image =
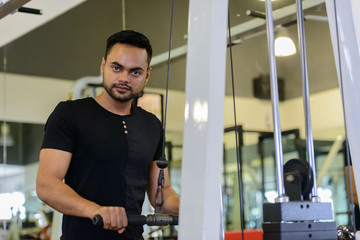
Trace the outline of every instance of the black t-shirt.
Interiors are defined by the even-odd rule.
[[[128,215],[140,214],[146,190],[149,166],[153,160],[159,159],[161,155],[163,130],[160,122],[153,114],[133,105],[131,115],[122,116],[112,113],[103,108],[92,98],[85,98],[80,100],[60,102],[50,116],[45,127],[45,133],[42,148],[49,148],[62,150],[73,153],[70,165],[65,177],[65,182],[81,196],[102,206],[121,206],[125,208]],[[93,226],[90,219],[64,215],[62,231],[64,240],[99,239],[104,240],[109,239],[142,239],[143,228],[128,226],[123,234]]]

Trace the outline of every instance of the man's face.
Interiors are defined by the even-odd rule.
[[[106,60],[102,58],[101,70],[103,77],[103,84],[106,91],[113,99],[122,102],[126,102],[131,100],[140,94],[147,82],[150,74],[150,69],[147,63],[147,54],[146,50],[126,44],[115,43],[108,55]]]

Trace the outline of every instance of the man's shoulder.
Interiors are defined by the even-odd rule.
[[[78,108],[82,108],[87,106],[91,106],[93,101],[95,101],[92,98],[88,97],[86,98],[79,99],[73,100],[69,100],[61,101],[58,105],[57,107],[60,108],[64,109],[65,108],[69,109]]]
[[[78,115],[83,112],[87,112],[91,111],[92,107],[92,98],[83,98],[85,99],[70,100],[60,101],[53,111],[52,114],[54,116],[61,117],[59,116],[74,118],[75,115]]]
[[[69,100],[65,102],[69,102],[69,104],[77,105],[81,106],[82,105],[89,105],[93,104],[94,100],[95,101],[94,99],[90,97],[85,97],[87,98],[83,98],[74,100]]]
[[[58,105],[63,106],[67,106],[82,105],[91,103],[93,101],[92,98],[88,97],[86,98],[78,99],[74,100],[72,99],[60,101]]]
[[[138,114],[143,116],[143,117],[148,119],[151,120],[159,122],[161,121],[152,113],[138,106],[136,106],[135,109]]]

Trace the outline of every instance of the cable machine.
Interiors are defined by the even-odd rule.
[[[336,224],[333,220],[332,203],[322,202],[318,196],[316,182],[316,172],[312,132],[310,112],[308,79],[305,40],[303,24],[304,20],[302,6],[302,0],[297,0],[297,20],[302,73],[304,107],[306,127],[307,155],[308,165],[297,159],[289,160],[294,164],[286,170],[290,170],[302,168],[306,178],[312,183],[311,194],[306,193],[304,200],[298,199],[293,202],[285,192],[284,181],[283,156],[281,139],[281,135],[278,105],[278,97],[276,63],[274,49],[274,36],[272,12],[272,4],[270,0],[266,0],[266,16],[267,34],[269,55],[271,76],[271,96],[273,107],[273,116],[276,156],[277,186],[278,196],[274,203],[264,203],[263,208],[264,224],[263,222],[264,240],[272,240],[279,239],[283,240],[292,239],[292,240],[317,239],[332,240],[337,239],[336,230]]]
[[[187,74],[186,95],[183,172],[193,176],[182,180],[183,189],[181,207],[180,239],[222,239],[219,204],[221,200],[215,186],[219,183],[221,168],[217,162],[211,161],[221,156],[222,129],[223,120],[222,116],[223,94],[224,67],[221,63],[224,59],[226,36],[225,32],[227,4],[219,0],[192,0],[190,4],[190,17]],[[304,106],[306,118],[307,157],[309,170],[305,170],[313,183],[309,195],[309,199],[302,201],[291,201],[285,191],[284,174],[281,141],[281,135],[278,112],[278,105],[276,68],[273,45],[272,7],[271,0],[266,0],[267,29],[271,70],[274,127],[278,197],[275,204],[264,204],[264,239],[336,239],[336,226],[333,217],[331,204],[322,202],[317,193],[313,143],[310,116],[305,44],[304,35],[302,9],[302,0],[297,0],[297,13],[302,65]],[[192,200],[195,193],[198,198],[197,203]],[[200,40],[205,38],[210,40],[206,42]],[[214,71],[213,66],[221,66]],[[203,142],[199,147],[198,142]],[[354,143],[358,142],[355,137]]]

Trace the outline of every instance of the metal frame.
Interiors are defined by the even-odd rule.
[[[360,66],[360,2],[356,0],[341,1],[335,0],[326,0],[326,6],[335,60],[340,88],[342,94],[346,132],[351,155],[354,173],[360,173],[360,148],[358,147],[360,143],[360,128],[359,124],[360,120],[360,113],[359,109],[360,97],[360,68],[357,66]],[[360,176],[357,174],[354,175],[356,188],[360,189]],[[356,192],[359,200],[360,198],[360,190]]]
[[[183,143],[184,149],[182,171],[182,196],[180,208],[180,224],[179,239],[218,239],[223,237],[220,231],[220,201],[218,193],[221,175],[223,128],[223,115],[225,72],[226,33],[226,18],[228,1],[212,0],[190,0],[188,52],[187,59],[185,122]],[[336,57],[339,79],[343,78],[342,89],[344,100],[344,109],[348,131],[350,149],[354,159],[360,159],[360,148],[355,147],[360,143],[359,131],[360,113],[358,106],[360,99],[360,82],[355,80],[360,78],[360,68],[352,67],[360,65],[359,41],[360,37],[360,15],[358,0],[341,1],[341,8],[338,14],[337,18],[341,24],[339,30],[342,43],[338,43],[336,35],[334,8],[330,6],[333,0],[326,0],[329,22],[334,47],[335,57],[339,51],[340,57]],[[353,160],[354,172],[360,172],[360,160]],[[360,177],[355,177],[356,184],[360,189]],[[280,194],[283,192],[280,185]],[[305,4],[312,1],[304,1]],[[340,65],[344,70],[340,71]],[[342,59],[341,63],[337,59]]]
[[[11,13],[16,12],[17,9],[21,7],[25,4],[31,0],[11,0],[13,1],[9,1],[4,4],[0,4],[0,19],[1,19]]]
[[[221,209],[220,188],[222,172],[223,147],[223,122],[225,89],[227,34],[226,30],[227,24],[228,0],[190,0],[189,9],[189,23],[188,46],[186,73],[186,87],[185,120],[184,129],[181,189],[179,240],[219,239],[224,237],[221,221]]]

